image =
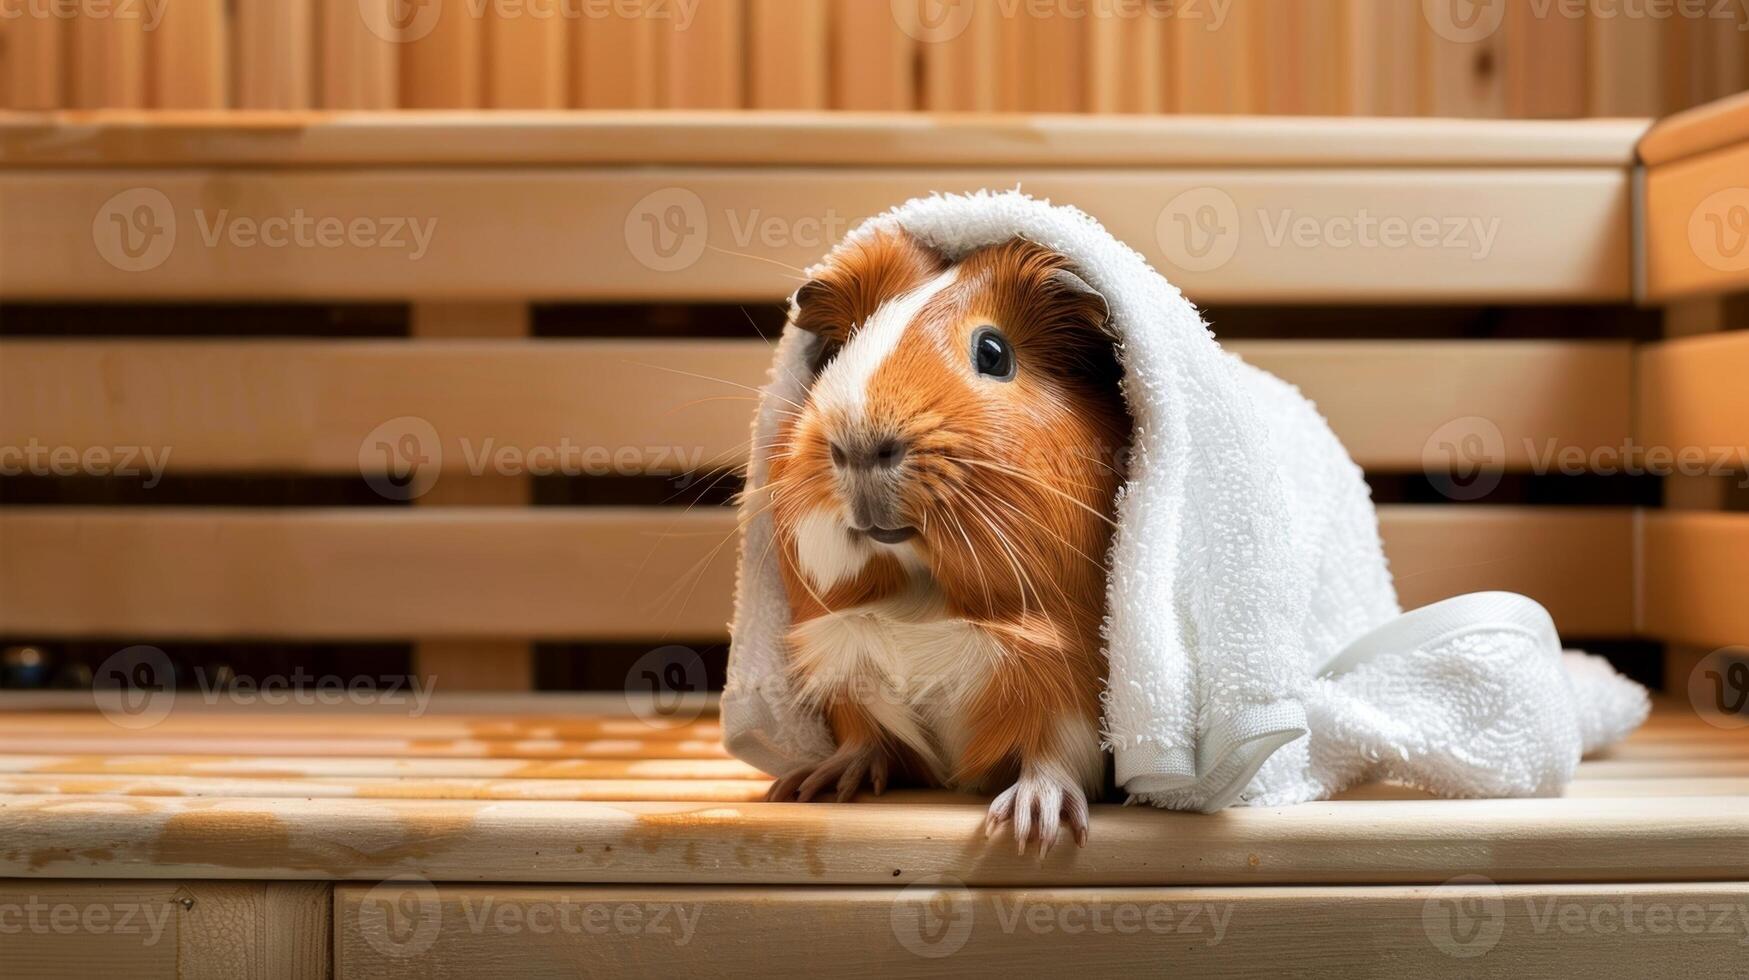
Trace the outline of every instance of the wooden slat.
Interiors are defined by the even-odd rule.
[[[1139,969],[1220,978],[1277,975],[1285,964],[1308,976],[1356,976],[1386,964],[1400,975],[1463,975],[1468,977],[1724,975],[1737,967],[1739,923],[1729,917],[1749,891],[1741,884],[1642,887],[1453,885],[1428,888],[1063,889],[1018,891],[970,889],[945,881],[907,892],[891,887],[867,890],[632,888],[445,885],[425,893],[347,884],[336,891],[337,963],[346,976],[368,979],[405,976],[407,962],[439,963],[483,980],[564,973],[581,960],[612,974],[685,974],[696,969],[705,948],[713,971],[739,975],[833,972],[840,962],[872,975],[1119,975]],[[544,922],[560,909],[621,920],[622,928],[532,930],[520,924]],[[1685,933],[1674,927],[1678,908],[1698,910],[1705,921],[1724,909],[1731,927],[1720,935]],[[390,909],[433,923],[430,935],[385,937],[384,913]],[[1644,928],[1645,905],[1672,924],[1654,935]],[[1583,924],[1619,921],[1625,908],[1635,913],[1635,931]],[[490,910],[501,927],[471,928]],[[1555,924],[1579,916],[1578,934]]]
[[[1023,184],[1032,194],[1077,204],[1152,259],[1193,298],[1206,302],[1610,301],[1629,296],[1629,176],[1619,169],[1364,170],[960,170],[898,171],[725,169],[684,175],[629,167],[625,170],[356,172],[233,171],[219,181],[192,173],[153,175],[149,186],[166,195],[179,220],[177,241],[147,273],[105,258],[87,236],[12,236],[0,241],[6,298],[180,298],[460,299],[775,300],[794,289],[794,270],[811,264],[857,220],[921,193]],[[20,227],[60,227],[77,214],[82,228],[119,192],[139,187],[140,175],[124,173],[17,172],[0,181],[0,205]],[[228,222],[212,247],[204,247],[222,210],[229,221],[291,217],[291,202],[320,202],[324,216],[376,216],[372,235],[347,248],[237,246]],[[1201,208],[1214,200],[1225,221],[1190,241],[1172,209]],[[688,220],[655,237],[639,216],[672,206]]]
[[[1516,118],[1575,118],[1587,115],[1589,92],[1589,31],[1586,16],[1568,16],[1527,3],[1506,5],[1504,82],[1506,94],[1506,114]]]
[[[1430,30],[1422,36],[1426,58],[1423,67],[1424,105],[1430,115],[1472,118],[1504,117],[1507,111],[1507,38],[1513,26],[1504,19],[1508,4],[1473,4],[1467,3],[1428,3]]]
[[[68,53],[70,105],[76,108],[138,109],[147,106],[148,82],[146,71],[146,33],[145,7],[134,7],[133,16],[114,16],[112,10],[93,7],[83,11],[68,22],[71,34]]]
[[[225,0],[171,0],[163,6],[162,19],[150,33],[148,58],[151,84],[150,100],[153,107],[175,109],[215,109],[227,107],[230,95],[229,36],[228,9]]]
[[[662,59],[665,70],[664,104],[671,107],[694,109],[738,109],[746,105],[744,69],[746,12],[744,0],[716,0],[712,3],[696,4],[690,23],[676,16],[658,19],[657,29],[666,49]]]
[[[475,7],[469,0],[430,0],[410,9],[412,18],[400,40],[400,104],[407,109],[472,109],[483,105],[483,19],[473,14]]]
[[[1418,116],[1423,94],[1421,80],[1421,38],[1428,26],[1419,7],[1390,0],[1345,0],[1342,19],[1346,32],[1339,60],[1347,76],[1345,102],[1348,112],[1363,116]]]
[[[1345,113],[1344,68],[1340,60],[1343,51],[1345,0],[1294,0],[1266,5],[1267,14],[1258,25],[1257,39],[1259,62],[1260,110],[1266,114],[1331,116]]]
[[[489,5],[485,8],[483,50],[485,63],[483,104],[490,108],[556,109],[567,106],[570,76],[569,61],[571,26],[559,6],[542,16],[535,13],[543,8],[530,4]]]
[[[294,737],[282,735],[263,738],[237,734],[218,741],[209,735],[160,734],[144,728],[119,743],[113,733],[48,733],[7,735],[5,742],[8,748],[35,755],[113,754],[259,756],[287,753],[332,756],[415,758],[511,758],[529,760],[587,758],[593,760],[651,761],[660,759],[683,760],[727,760],[720,742],[667,739],[545,739],[495,740],[368,737]]]
[[[1744,472],[1749,466],[1749,389],[1743,382],[1749,375],[1749,333],[1735,332],[1670,340],[1642,347],[1637,354],[1637,400],[1636,439],[1643,446],[1704,453],[1706,473]],[[1727,469],[1714,469],[1713,463],[1728,463]],[[1688,465],[1703,466],[1692,458]]]
[[[1256,5],[1230,4],[1222,8],[1203,4],[1200,17],[1183,19],[1172,26],[1173,48],[1167,59],[1177,111],[1192,114],[1232,115],[1258,112],[1261,104],[1259,52],[1255,39],[1260,21],[1271,15]]]
[[[793,883],[899,886],[946,873],[972,886],[1032,886],[1071,882],[1079,886],[1312,883],[1439,883],[1460,869],[1503,883],[1730,880],[1749,876],[1749,798],[1331,802],[1228,811],[1218,819],[1145,807],[1095,806],[1086,848],[1059,848],[1046,860],[985,839],[983,803],[815,805],[300,799],[187,800],[84,796],[71,811],[64,797],[0,796],[0,839],[21,843],[0,851],[0,876],[379,880],[408,872],[436,880],[515,880],[533,882],[694,882],[709,867],[713,884]]]
[[[1643,243],[1646,299],[1653,301],[1742,290],[1749,282],[1749,187],[1744,186],[1743,174],[1749,171],[1749,141],[1691,156],[1649,170],[1645,178]]]
[[[7,108],[26,110],[58,109],[68,107],[64,68],[68,33],[64,19],[56,17],[23,16],[0,23],[0,35],[5,46],[4,64],[5,84],[0,87],[0,99]]]
[[[1749,581],[1749,515],[1738,513],[1670,512],[1645,514],[1641,531],[1640,630],[1646,635],[1708,649],[1733,645],[1749,645],[1749,603],[1744,602],[1744,583]]]
[[[443,474],[431,493],[443,494],[500,450],[576,449],[575,465],[596,471],[678,473],[738,465],[745,459],[753,393],[770,367],[770,350],[762,341],[540,341],[534,344],[478,342],[410,345],[399,341],[0,341],[0,445],[148,448],[174,472],[302,471],[357,472],[366,435],[393,418],[425,419],[437,435]],[[1548,341],[1241,341],[1227,345],[1253,363],[1298,385],[1322,410],[1357,461],[1373,471],[1421,471],[1432,439],[1451,427],[1498,430],[1499,467],[1526,472],[1561,450],[1618,449],[1628,437],[1633,355],[1625,343]],[[1725,358],[1709,389],[1684,389],[1683,398],[1718,390],[1683,413],[1703,418],[1734,376]]]
[[[1254,167],[1287,168],[1630,168],[1647,123],[1643,120],[1551,121],[1409,119],[1334,119],[1054,116],[1019,119],[977,115],[745,112],[735,114],[618,112],[560,116],[521,113],[317,114],[215,117],[122,112],[0,119],[0,169],[101,167],[367,165],[419,167],[467,165],[578,164],[814,166],[851,168],[977,166],[1205,168]],[[637,51],[631,40],[609,33],[615,51]],[[593,37],[618,22],[585,20]],[[978,59],[955,49],[955,63]]]
[[[371,26],[388,25],[397,0],[323,0],[320,9],[320,105],[329,109],[383,110],[396,108],[399,100],[399,43]]]
[[[295,736],[344,734],[377,737],[395,733],[407,737],[481,740],[638,738],[686,739],[707,741],[721,737],[722,730],[714,715],[671,727],[660,727],[626,714],[628,703],[619,704],[621,716],[479,716],[461,717],[420,714],[420,701],[414,699],[407,709],[393,714],[345,714],[329,710],[332,704],[321,704],[322,711],[310,711],[312,701],[296,712],[261,710],[266,704],[240,703],[217,710],[201,710],[205,705],[182,702],[151,727],[158,734],[220,734],[244,732],[253,736],[273,734]],[[58,733],[116,733],[112,722],[93,706],[79,711],[0,710],[0,736],[51,731]],[[428,697],[435,694],[435,687],[420,692]],[[530,713],[540,709],[531,703]]]
[[[677,759],[600,759],[419,756],[413,757],[324,756],[146,755],[108,753],[100,755],[37,755],[8,753],[0,756],[0,771],[7,774],[120,776],[166,776],[227,779],[365,779],[392,778],[400,780],[571,780],[593,782],[747,781],[769,778],[740,760],[721,758]]]
[[[906,4],[892,8],[911,18],[902,27],[918,41],[924,75],[922,107],[933,112],[987,112],[999,109],[1002,92],[1000,73],[1003,22],[997,0],[968,0],[951,8],[928,8]],[[933,27],[914,17],[926,9],[952,14],[949,18],[933,22]]]
[[[547,638],[652,639],[653,630],[682,641],[721,637],[732,591],[734,515],[720,508],[683,513],[615,508],[528,512],[513,508],[420,508],[408,514],[342,508],[305,511],[33,508],[0,512],[0,530],[10,545],[0,557],[0,632],[18,635],[74,636]],[[1616,637],[1631,632],[1631,513],[1613,509],[1385,507],[1381,511],[1385,542],[1406,606],[1492,588],[1523,592],[1548,605],[1565,634]]]
[[[331,974],[332,886],[318,882],[249,882],[175,881],[148,882],[0,881],[0,906],[12,910],[14,920],[0,937],[0,951],[10,975],[34,977],[153,976],[221,980],[326,980]]]
[[[0,775],[0,794],[89,795],[220,798],[307,798],[525,800],[628,802],[704,802],[749,803],[762,801],[771,785],[770,779],[710,780],[419,779],[376,777],[221,778],[170,776],[92,776],[27,774],[14,776]],[[1692,792],[1681,795],[1741,795],[1749,790],[1749,779],[1725,780],[1711,792]]]
[[[313,105],[313,0],[240,0],[232,9],[232,106],[242,109],[300,110]]]
[[[859,0],[828,0],[831,37],[827,67],[831,81],[831,107],[843,110],[908,110],[918,107],[916,60],[919,56],[916,38],[901,29],[890,7]]]
[[[649,109],[662,104],[665,52],[656,19],[646,15],[620,16],[628,8],[619,4],[603,16],[578,18],[574,30],[571,95],[573,107],[596,109]]]
[[[1749,141],[1749,91],[1661,119],[1646,134],[1639,145],[1639,155],[1647,166],[1656,166],[1730,146],[1738,142]]]
[[[1592,114],[1600,116],[1656,116],[1666,112],[1660,74],[1662,42],[1658,22],[1642,17],[1587,17],[1589,32],[1589,93],[1587,101]]]
[[[828,104],[828,69],[830,0],[748,0],[747,17],[748,105],[755,108],[823,110]]]
[[[1158,113],[1167,106],[1168,77],[1165,58],[1170,44],[1172,22],[1169,17],[1157,16],[1159,7],[1127,4],[1117,0],[1106,0],[1091,5],[1088,23],[1088,109],[1093,112]]]

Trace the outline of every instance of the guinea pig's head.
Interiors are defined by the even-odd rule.
[[[1050,580],[1062,589],[1061,564],[1103,563],[1128,427],[1105,299],[1060,254],[1020,238],[976,251],[952,263],[902,232],[889,232],[839,250],[797,294],[795,324],[817,336],[808,396],[792,410],[773,452],[771,487],[777,524],[793,542],[792,559],[818,596],[854,581],[871,566],[928,568],[968,606],[1049,601]]]

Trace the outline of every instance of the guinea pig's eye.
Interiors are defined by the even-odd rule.
[[[822,339],[817,346],[810,363],[810,373],[816,377],[837,356],[843,344],[834,340]]]
[[[972,336],[972,364],[977,374],[1001,381],[1011,381],[1016,375],[1016,364],[1013,350],[1008,341],[996,327],[987,325],[978,328]]]

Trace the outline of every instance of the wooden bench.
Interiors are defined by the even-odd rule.
[[[1406,605],[1491,587],[1537,596],[1571,638],[1670,643],[1668,697],[1643,733],[1585,767],[1564,800],[1448,802],[1368,786],[1330,803],[1199,816],[1100,806],[1088,849],[1024,858],[980,838],[981,801],[915,792],[843,807],[758,804],[763,776],[722,755],[709,708],[683,726],[653,729],[637,696],[457,693],[531,684],[533,642],[718,643],[732,590],[732,515],[720,507],[533,507],[527,472],[469,465],[483,446],[607,448],[617,475],[704,471],[745,451],[744,385],[758,384],[770,353],[758,339],[530,336],[537,303],[773,303],[851,221],[918,192],[1015,185],[1084,207],[1155,260],[1216,317],[1245,305],[1281,309],[1281,326],[1233,347],[1308,391],[1370,474],[1418,476],[1447,463],[1440,441],[1494,427],[1489,460],[1512,478],[1544,469],[1547,445],[1592,458],[1632,445],[1706,448],[1740,478],[1749,334],[1723,332],[1749,273],[1692,246],[1693,213],[1710,200],[1729,231],[1746,115],[1727,105],[1647,131],[1639,121],[1562,123],[735,115],[49,115],[0,117],[0,303],[412,303],[407,338],[0,336],[0,446],[167,448],[172,476],[293,474],[385,478],[394,463],[425,462],[415,507],[9,506],[0,511],[0,636],[41,641],[417,641],[415,668],[439,688],[429,713],[398,703],[283,710],[182,696],[156,725],[125,730],[85,698],[0,697],[0,956],[26,973],[356,977],[777,968],[910,972],[1183,966],[1214,974],[1369,963],[1485,975],[1739,970],[1749,932],[1749,741],[1695,716],[1686,694],[1693,667],[1713,650],[1749,640],[1749,522],[1725,477],[1671,478],[1663,507],[1397,502],[1380,508],[1388,552]],[[214,220],[287,218],[304,214],[435,223],[422,253],[361,243],[270,249],[211,234]],[[1669,305],[1670,340],[1544,330],[1533,339],[1449,336],[1413,322],[1458,307],[1504,307],[1531,321],[1577,307],[1582,327],[1637,304]],[[1483,221],[1491,244],[1466,249],[1340,246],[1361,216]],[[1391,303],[1406,322],[1362,340],[1300,336],[1299,323]],[[160,938],[94,925],[94,909],[157,914]],[[1208,208],[1225,237],[1192,242],[1178,221]],[[1715,930],[1680,925],[1697,908],[1729,912]],[[404,460],[373,452],[412,434]],[[1644,928],[1609,927],[1628,908]]]

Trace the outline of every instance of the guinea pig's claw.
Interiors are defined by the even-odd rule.
[[[1088,836],[1089,812],[1085,795],[1079,786],[1069,780],[1033,772],[1024,772],[1019,781],[992,801],[985,822],[986,839],[995,839],[1007,825],[1012,824],[1017,854],[1023,854],[1034,839],[1039,842],[1039,856],[1041,861],[1060,839],[1063,825],[1067,824],[1078,846],[1085,846]]]
[[[885,788],[888,770],[886,757],[877,749],[841,747],[836,753],[819,763],[794,770],[774,781],[766,796],[767,802],[811,802],[829,786],[833,787],[835,800],[840,803],[850,801],[866,781],[872,782],[877,793]]]

